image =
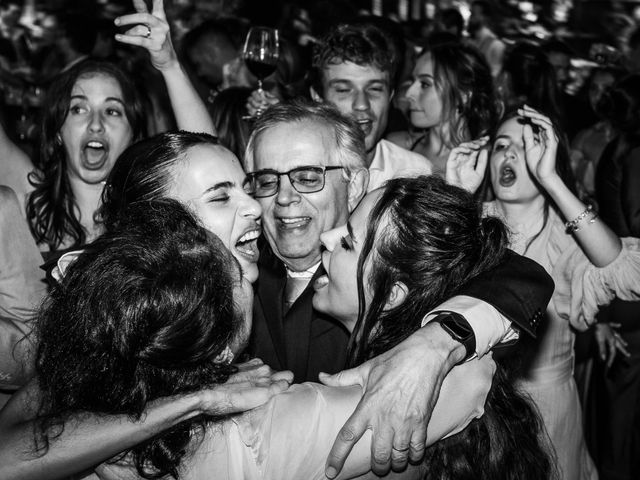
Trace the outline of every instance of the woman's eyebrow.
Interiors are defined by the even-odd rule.
[[[230,181],[227,181],[223,182],[217,183],[210,187],[206,189],[203,193],[204,194],[223,188],[231,188],[235,186],[235,183]]]

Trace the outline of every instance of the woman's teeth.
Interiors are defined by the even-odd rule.
[[[253,230],[242,235],[235,245],[237,251],[246,256],[250,257],[254,257],[258,254],[256,241],[260,234],[260,230]]]
[[[105,144],[99,141],[88,141],[83,150],[85,166],[88,168],[93,169],[103,168],[102,167],[105,163],[107,159],[108,154],[108,150],[105,148]]]
[[[255,230],[248,232],[241,236],[237,243],[250,242],[248,241],[254,240],[258,238],[260,234],[260,230]]]

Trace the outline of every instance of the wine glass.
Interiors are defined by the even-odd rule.
[[[258,80],[258,92],[262,98],[264,92],[262,86],[263,80],[274,72],[276,68],[279,55],[279,45],[278,30],[267,27],[252,27],[249,31],[246,38],[243,51],[243,59],[248,69]],[[255,114],[260,116],[260,110]]]

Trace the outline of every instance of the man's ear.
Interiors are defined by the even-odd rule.
[[[408,294],[408,289],[406,285],[402,282],[396,281],[393,286],[390,293],[389,298],[385,301],[384,311],[388,311],[401,305],[405,300]]]
[[[323,103],[323,99],[314,88],[314,87],[310,86],[309,89],[312,100],[318,103]]]
[[[395,90],[393,88],[390,92],[389,101],[390,103],[393,99],[395,94]]]
[[[369,181],[369,172],[365,167],[360,169],[351,171],[348,186],[348,204],[349,212],[353,212],[353,211],[359,203],[366,193]]]

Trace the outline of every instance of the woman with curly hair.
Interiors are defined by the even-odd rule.
[[[446,162],[451,150],[461,144],[485,135],[498,120],[498,108],[490,69],[482,55],[473,47],[455,42],[446,42],[426,47],[418,57],[413,72],[413,82],[405,93],[410,106],[410,123],[415,130],[423,133],[417,138],[409,132],[396,132],[389,135],[388,139],[403,147],[421,154],[428,158],[434,166],[434,173],[444,177]]]

